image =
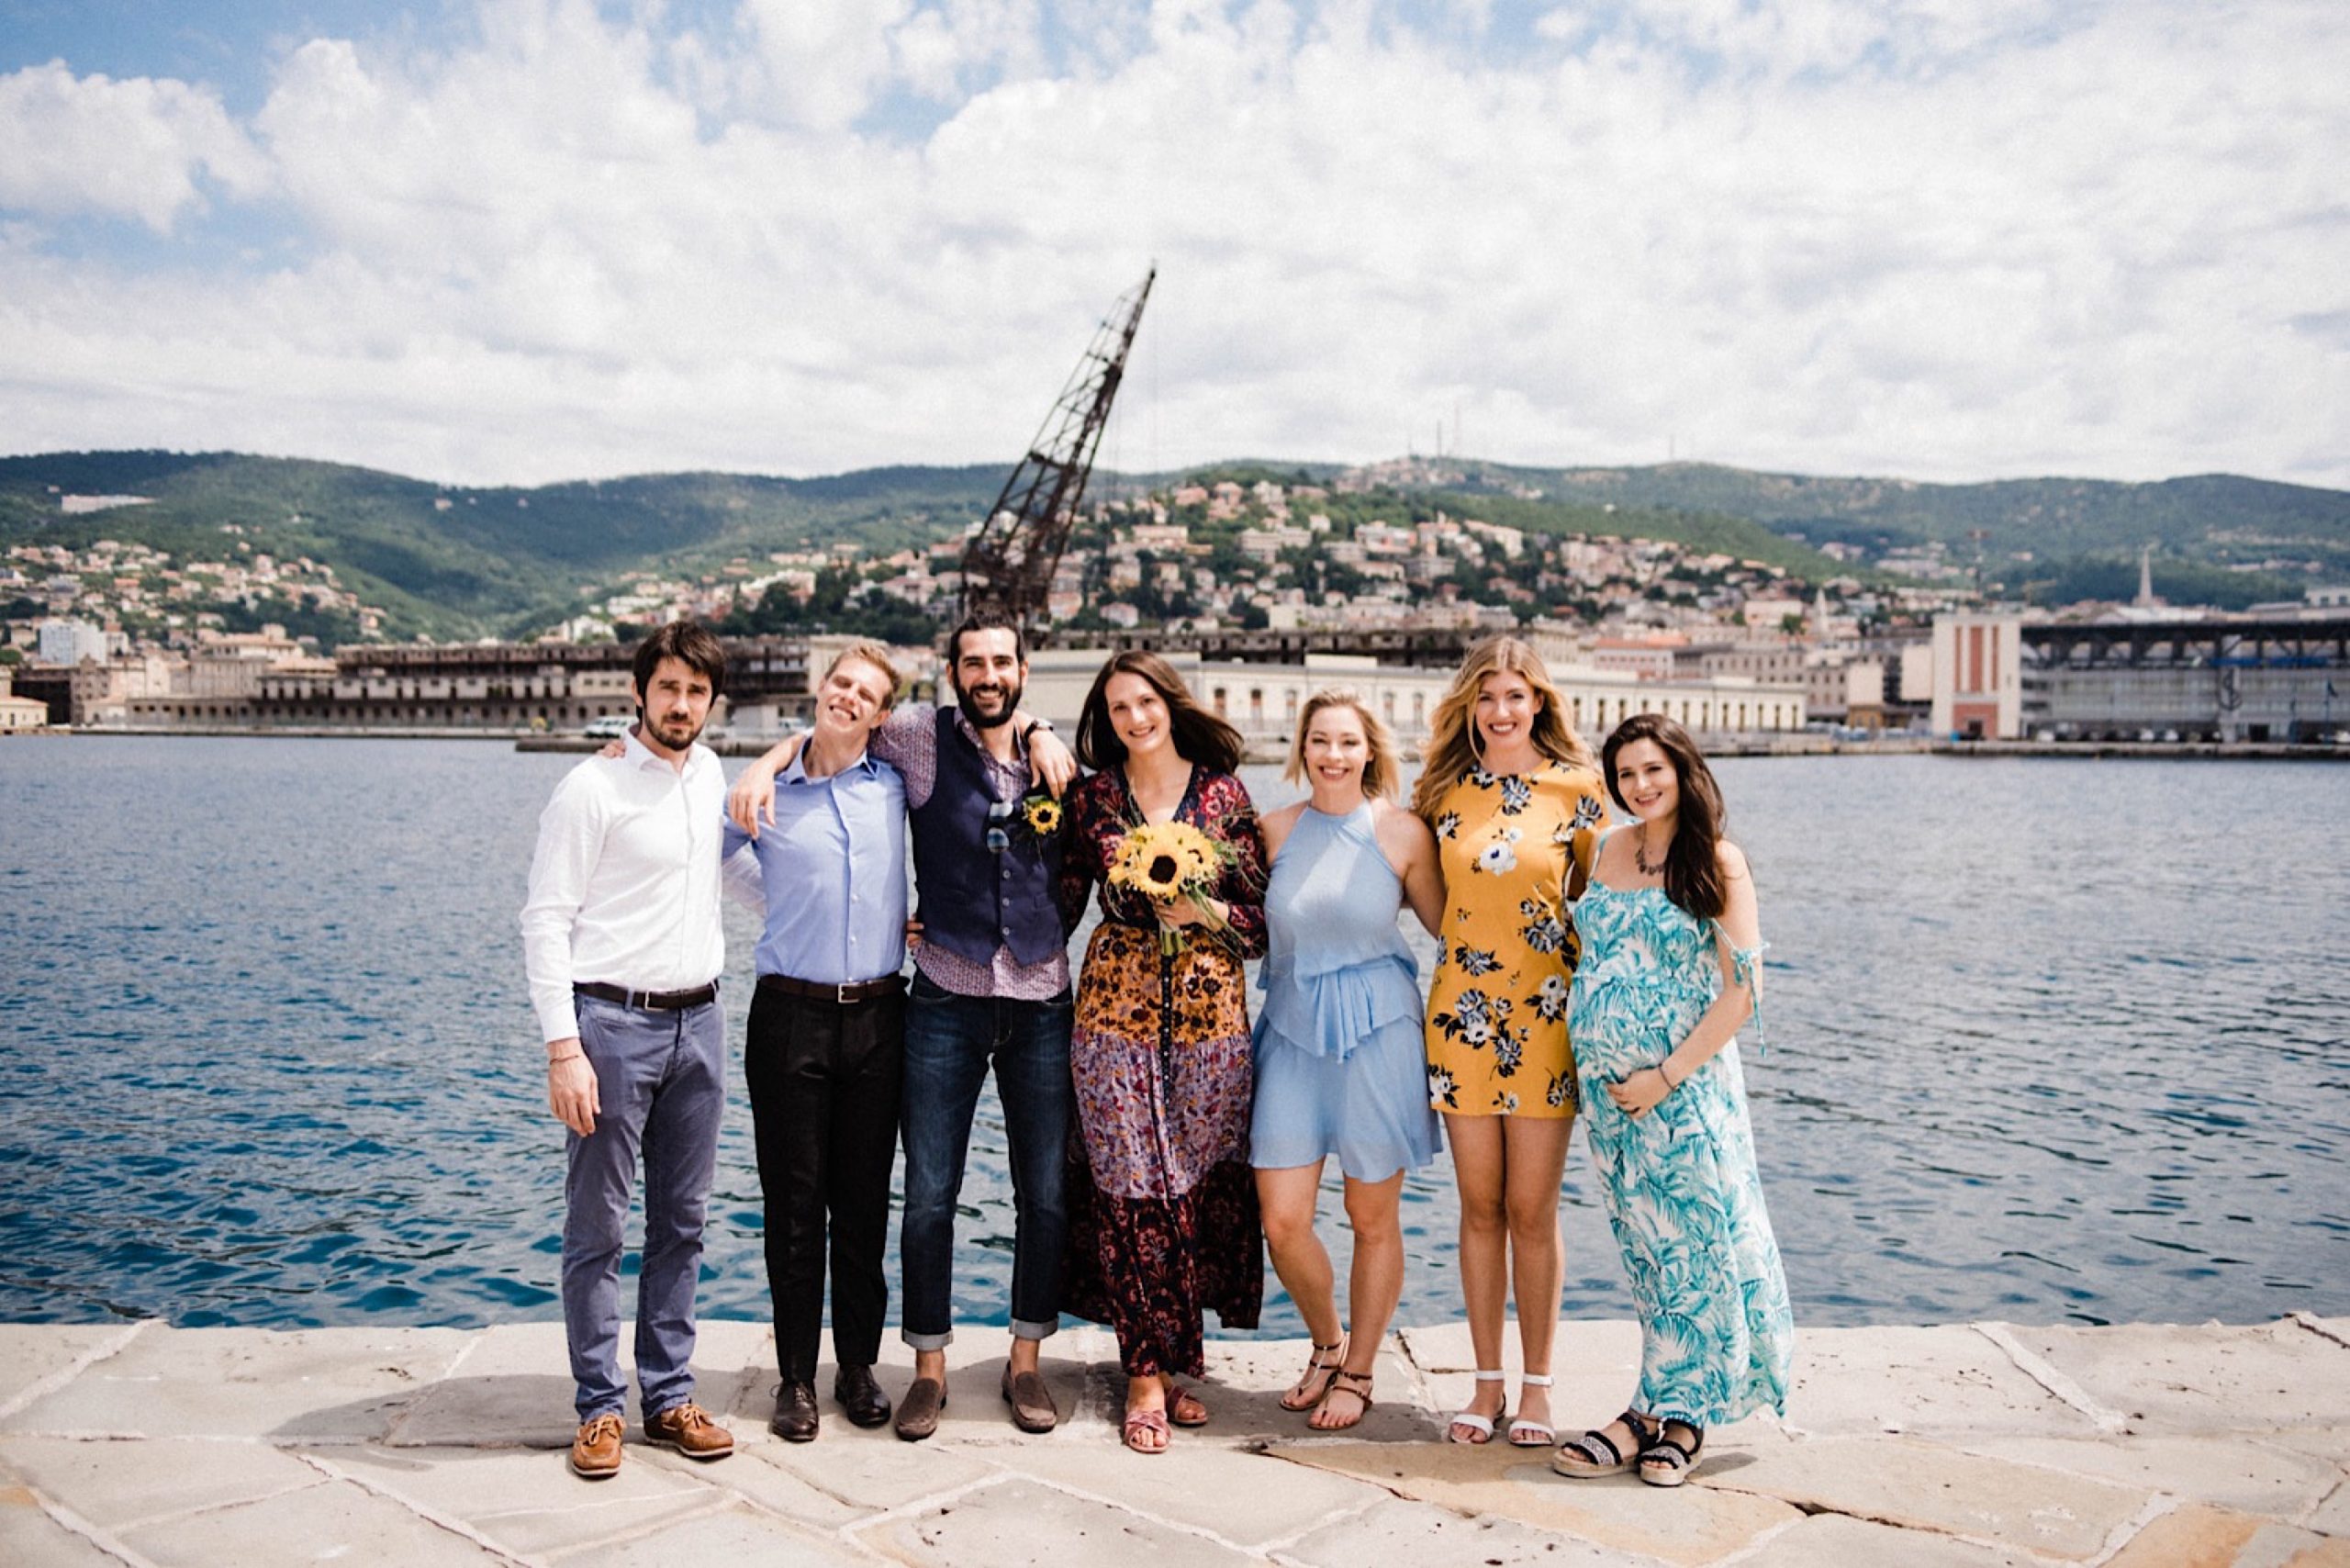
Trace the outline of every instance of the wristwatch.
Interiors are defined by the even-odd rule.
[[[1054,732],[1054,726],[1047,719],[1038,718],[1031,722],[1020,734],[1020,739],[1024,746],[1038,731]]]

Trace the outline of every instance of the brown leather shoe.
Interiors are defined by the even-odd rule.
[[[786,1380],[778,1386],[775,1411],[769,1424],[770,1431],[788,1441],[807,1442],[816,1439],[820,1428],[820,1417],[813,1385],[798,1380]]]
[[[647,1440],[677,1449],[686,1457],[699,1461],[711,1461],[726,1457],[733,1451],[733,1435],[689,1400],[669,1409],[646,1417],[643,1423]]]
[[[1003,1400],[1011,1408],[1015,1425],[1024,1432],[1042,1433],[1051,1431],[1058,1424],[1058,1410],[1046,1382],[1039,1372],[1013,1372],[1008,1365],[1002,1378],[1002,1393]]]
[[[891,1402],[876,1382],[870,1365],[851,1365],[840,1368],[836,1374],[834,1389],[834,1398],[844,1408],[852,1424],[860,1428],[874,1428],[888,1422],[892,1413]]]
[[[569,1452],[568,1463],[575,1475],[592,1480],[607,1479],[617,1473],[621,1465],[623,1425],[621,1416],[607,1414],[593,1417],[580,1426]]]
[[[909,1441],[923,1440],[934,1434],[946,1396],[945,1385],[940,1380],[918,1376],[909,1387],[898,1408],[895,1430],[900,1439]]]

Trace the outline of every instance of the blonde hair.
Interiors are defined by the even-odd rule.
[[[1282,777],[1287,783],[1297,784],[1305,778],[1304,744],[1315,716],[1329,708],[1348,707],[1359,716],[1367,744],[1368,755],[1360,783],[1365,798],[1381,797],[1395,800],[1401,795],[1401,760],[1392,731],[1360,692],[1347,688],[1327,688],[1315,691],[1305,703],[1296,727]]]
[[[893,705],[905,678],[895,664],[893,651],[887,644],[868,639],[852,642],[834,654],[818,682],[819,687],[837,670],[840,665],[852,659],[867,664],[883,675],[887,683],[887,689],[881,706],[885,711]]]
[[[1529,737],[1538,754],[1574,767],[1593,768],[1592,753],[1574,727],[1559,691],[1539,655],[1524,640],[1505,634],[1487,639],[1472,647],[1431,717],[1429,736],[1423,752],[1424,767],[1413,791],[1412,811],[1432,823],[1449,790],[1482,763],[1475,734],[1473,711],[1483,682],[1495,673],[1509,672],[1524,678],[1540,705]]]

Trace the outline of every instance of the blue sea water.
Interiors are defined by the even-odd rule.
[[[1719,767],[1735,832],[1754,859],[1771,954],[1771,1053],[1746,1060],[1766,1189],[1800,1319],[1818,1324],[2257,1319],[2290,1310],[2350,1311],[2350,778],[2322,765],[1904,758],[1730,759]],[[572,759],[477,743],[80,737],[0,744],[0,1319],[297,1326],[376,1320],[465,1325],[554,1316],[562,1156],[523,986],[516,924],[539,807]],[[701,1294],[706,1316],[765,1316],[758,1193],[737,1056]],[[1013,1224],[1000,1119],[989,1099],[974,1145],[955,1310],[966,1321],[1003,1321]],[[1450,1169],[1442,1161],[1406,1185],[1406,1322],[1458,1316]],[[1578,1136],[1565,1190],[1569,1316],[1630,1315]],[[739,1042],[754,933],[729,910],[731,1036]],[[1266,769],[1250,771],[1262,804],[1292,798]],[[1300,1331],[1276,1293],[1265,1330]]]

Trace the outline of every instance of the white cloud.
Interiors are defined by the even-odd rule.
[[[264,180],[263,164],[214,94],[175,81],[113,80],[102,75],[78,77],[61,61],[0,76],[0,207],[49,216],[97,214],[135,218],[155,231],[167,232],[183,214],[202,205],[199,170],[238,196],[256,194]]]
[[[195,210],[194,167],[289,202],[305,258],[264,272],[64,265],[32,224],[0,230],[0,375],[13,386],[12,445],[229,445],[361,460],[455,480],[551,477],[700,465],[807,472],[894,461],[1011,461],[1102,313],[1153,257],[1163,269],[1104,462],[1139,467],[1238,454],[1368,459],[1427,442],[1456,411],[1472,454],[1534,463],[1649,461],[1678,454],[1772,467],[1955,478],[2052,471],[2143,476],[2219,468],[2350,484],[2337,415],[2350,391],[2344,204],[2333,164],[2349,139],[2350,15],[2324,4],[2151,4],[2058,17],[2041,4],[1665,5],[1539,54],[1484,61],[1353,4],[1304,11],[1162,1],[1145,17],[1004,0],[878,7],[746,5],[735,28],[678,37],[574,0],[498,0],[475,40],[436,53],[318,39],[287,55],[249,135],[192,88],[178,145],[242,149],[172,163],[187,190],[105,207],[155,224]],[[897,92],[932,96],[952,112],[919,142],[875,132],[864,117]],[[101,100],[120,86],[58,69],[40,91]],[[777,73],[822,79],[789,101],[753,102]],[[0,182],[0,206],[35,216],[62,208]]]

